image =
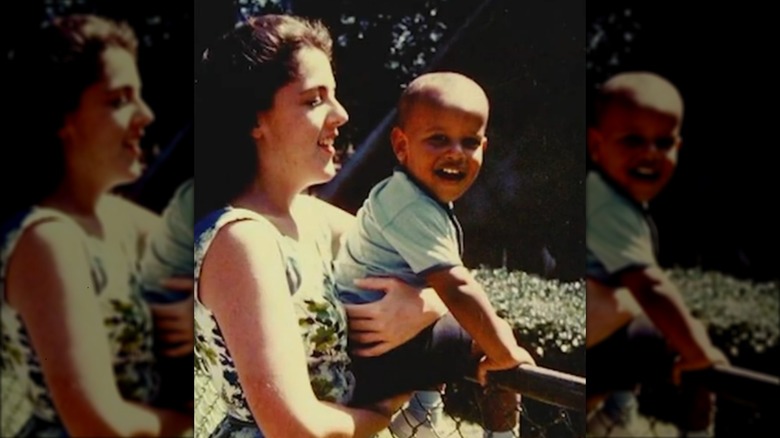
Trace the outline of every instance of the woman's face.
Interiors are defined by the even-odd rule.
[[[260,145],[260,162],[264,169],[273,168],[292,185],[304,184],[304,187],[329,181],[336,174],[333,159],[335,152],[333,143],[338,134],[337,128],[348,121],[348,113],[335,97],[335,81],[329,60],[321,50],[314,48],[302,48],[295,56],[298,66],[296,79],[276,91],[271,109],[260,113],[258,117],[258,127],[254,130],[253,135]]]
[[[110,47],[103,51],[101,58],[103,70],[101,79],[87,88],[82,94],[78,107],[66,116],[59,134],[64,146],[68,171],[75,172],[79,175],[90,175],[93,179],[112,186],[134,181],[142,173],[140,141],[144,134],[144,128],[154,120],[154,114],[141,97],[141,83],[134,57],[127,50],[117,47]]]

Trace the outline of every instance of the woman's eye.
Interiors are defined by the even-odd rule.
[[[117,96],[110,101],[111,106],[115,108],[120,108],[130,103],[130,101],[129,97],[123,94],[124,95],[121,95]]]
[[[308,103],[310,106],[315,107],[321,105],[324,101],[321,96],[317,96],[317,97],[309,101]]]

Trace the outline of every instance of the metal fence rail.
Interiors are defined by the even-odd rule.
[[[512,390],[522,395],[545,403],[564,408],[580,411],[584,411],[586,404],[586,379],[581,377],[546,368],[525,365],[521,365],[515,369],[493,372],[488,375],[489,382],[504,388]],[[470,376],[466,380],[475,381]]]
[[[717,365],[709,369],[686,372],[682,376],[683,382],[705,386],[721,398],[726,399],[757,408],[765,408],[777,403],[780,392],[780,377],[775,376],[729,365]]]

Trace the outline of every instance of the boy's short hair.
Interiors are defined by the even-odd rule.
[[[603,83],[596,91],[593,107],[593,115],[590,121],[592,126],[598,126],[603,115],[609,107],[615,104],[630,106],[644,106],[664,112],[671,112],[677,115],[682,122],[683,108],[683,100],[677,88],[667,79],[655,73],[646,71],[631,71],[616,74]]]
[[[468,87],[473,89],[470,91],[481,93],[489,107],[489,101],[486,94],[480,85],[475,81],[467,76],[459,73],[447,71],[437,72],[427,73],[417,77],[409,83],[400,96],[397,106],[397,125],[402,129],[407,121],[412,108],[419,103],[423,102],[436,103],[436,94],[441,90],[456,87]]]

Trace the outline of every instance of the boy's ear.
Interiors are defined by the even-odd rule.
[[[259,125],[257,125],[252,129],[251,133],[251,137],[255,140],[260,140],[261,136],[261,133]]]
[[[256,116],[256,121],[255,125],[252,129],[250,134],[252,138],[256,141],[260,140],[262,137],[262,133],[261,129],[263,116],[263,113],[259,112],[258,112]]]
[[[601,134],[597,129],[592,127],[587,127],[587,147],[588,155],[594,163],[598,162],[599,152],[601,140]]]
[[[57,132],[57,135],[60,140],[64,142],[67,137],[72,133],[71,117],[70,112],[64,116],[61,125]]]
[[[408,155],[408,140],[404,132],[397,126],[392,129],[391,134],[391,142],[393,149],[395,155],[400,164],[406,164],[406,160]]]

